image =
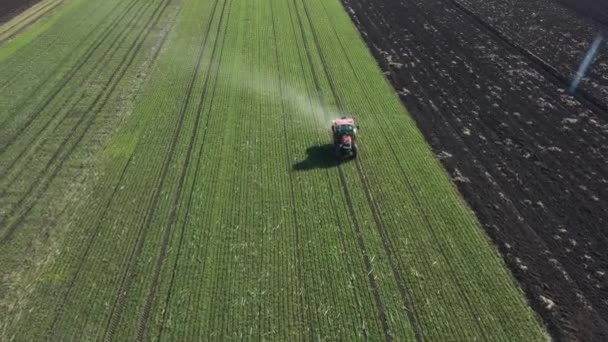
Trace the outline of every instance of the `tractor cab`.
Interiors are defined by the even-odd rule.
[[[343,158],[355,158],[357,154],[357,146],[355,141],[357,129],[353,118],[343,117],[337,119],[332,122],[332,132],[334,148],[338,157]]]

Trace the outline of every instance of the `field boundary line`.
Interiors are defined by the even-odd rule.
[[[381,238],[383,246],[388,258],[390,266],[396,281],[400,294],[404,310],[414,331],[414,335],[417,341],[423,341],[423,336],[416,308],[413,304],[411,293],[406,286],[406,282],[400,272],[394,256],[395,252],[383,221],[379,213],[378,207],[373,199],[367,178],[362,168],[361,160],[357,159],[355,164],[362,186],[366,199],[371,210],[373,218]],[[330,25],[342,51],[348,62],[350,68],[358,82],[361,89],[365,89],[354,71],[354,67],[350,58],[336,30],[334,23],[330,18],[328,11],[324,2],[320,1],[324,11],[330,23]],[[328,78],[332,92],[340,108],[344,108],[336,91],[332,80]],[[396,159],[398,157],[394,154]]]
[[[356,159],[356,167],[369,205],[372,210],[375,222],[380,234],[393,271],[397,281],[403,280],[397,267],[394,262],[392,244],[389,238],[383,223],[379,215],[377,205],[373,200],[367,178],[363,170],[361,161]],[[391,144],[388,145],[397,163],[405,181],[416,204],[416,210],[424,219],[435,241],[440,241],[437,237],[427,216],[422,210],[423,207],[410,182],[407,174],[399,162],[399,157]],[[415,309],[411,301],[411,297],[406,289],[399,285],[400,290],[406,306],[406,312],[415,330],[416,340],[422,341],[422,334],[416,316]],[[361,85],[361,81],[357,75],[351,60],[346,52],[343,44],[338,36],[332,21],[330,20],[339,44],[358,83]],[[440,247],[439,251],[448,265],[453,283],[457,286],[461,294],[464,294],[461,286],[453,274],[453,268],[449,259]],[[481,317],[476,309],[470,302],[467,296],[463,297],[471,313],[475,314],[477,317]],[[474,319],[480,332],[485,340],[488,338],[478,319]],[[386,140],[390,142],[385,130],[382,130]],[[407,310],[408,303],[411,307]]]
[[[567,274],[568,283],[575,286],[578,290],[582,302],[583,301],[585,306],[590,307],[594,313],[598,312],[592,303],[586,298],[587,296],[580,290],[583,288],[576,279],[576,278],[569,275],[570,273],[563,265],[568,265],[570,270],[572,269],[571,260],[559,261],[559,265],[556,265],[560,272]],[[552,239],[542,239],[530,224],[525,224],[526,230],[539,240],[552,255],[555,255],[554,250],[559,248]],[[450,116],[446,117],[438,110],[432,110],[442,117],[452,130],[457,131]],[[492,177],[492,183],[500,189],[508,188],[503,179]],[[525,217],[521,214],[521,210],[510,200],[508,206],[520,217]],[[537,144],[537,138],[525,133],[521,134],[530,138],[528,139]],[[596,232],[604,241],[606,238],[605,234],[596,228]],[[465,143],[462,139],[458,138],[459,141],[470,150],[475,150],[469,148],[469,143]],[[512,172],[510,168],[503,168],[499,173]],[[555,160],[555,156],[549,155],[546,160]],[[526,297],[531,301],[538,301],[538,298]],[[484,127],[487,125],[483,122],[479,122],[479,125]],[[412,4],[421,11],[418,4]],[[484,172],[487,172],[487,168],[483,166]],[[491,132],[493,131],[487,128],[486,132]],[[517,288],[521,286],[519,283],[516,283]],[[457,137],[460,135],[456,134],[451,136]],[[500,45],[500,40],[495,44]],[[475,167],[480,168],[481,164]],[[508,260],[501,257],[504,261]],[[423,15],[428,16],[424,12]],[[496,174],[496,172],[492,172],[492,174]],[[485,25],[480,28],[485,28]],[[511,176],[516,178],[516,175]],[[493,35],[487,34],[491,37]]]
[[[530,286],[541,286],[537,283],[527,284],[521,284],[516,281],[521,277],[514,277],[513,271],[513,257],[510,259],[506,257],[504,252],[502,252],[503,246],[496,245],[493,240],[496,235],[491,233],[487,227],[482,227],[487,233],[486,237],[491,245],[501,250],[501,261],[508,266],[507,270],[510,269],[509,274],[510,283],[515,287],[519,288],[523,285],[527,285],[526,292],[526,298],[535,308],[544,307],[542,304],[538,304],[539,301],[537,297],[532,297],[529,292]],[[458,128],[449,123],[445,123],[450,121],[453,116],[446,116],[442,114],[440,110],[426,104],[420,102],[411,107],[419,108],[419,111],[427,110],[430,112],[434,112],[444,120],[439,119],[438,122],[442,122],[442,124],[446,126],[444,130],[457,133],[449,134],[453,138],[467,150],[469,143],[465,143],[460,137],[458,133]],[[368,44],[384,72],[387,67],[380,63],[381,58],[374,52],[367,36],[366,28],[372,35],[377,29],[373,28],[373,23],[369,24],[369,19],[361,17],[361,19],[353,13],[351,13],[351,18],[356,26],[360,27],[364,41]],[[552,250],[547,247],[547,241],[541,239],[539,236],[529,224],[523,223],[519,234],[524,234],[529,239],[536,241],[548,251]],[[480,164],[478,160],[473,159],[473,163],[475,163],[475,168],[486,174],[494,190],[492,190],[500,193],[500,189],[504,189],[506,185],[504,185],[502,180],[497,180],[488,173],[486,166]],[[518,217],[523,217],[521,214],[519,209],[515,206],[513,202],[506,198],[503,202],[508,211]],[[561,277],[560,271],[564,270],[563,266],[559,263],[553,268],[547,272],[552,274],[557,277]],[[431,71],[427,71],[422,74],[433,79],[432,73],[439,72],[431,68]],[[509,49],[500,43],[502,42],[493,40],[493,36],[489,34],[489,39],[495,41],[495,44],[508,50]],[[360,3],[357,3],[357,8],[365,13],[370,13],[371,9],[363,9]],[[460,191],[462,195],[466,188],[461,184],[454,184]],[[424,99],[425,90],[421,89],[419,90],[422,94]],[[546,255],[546,258],[551,258],[552,252]],[[569,282],[578,289],[579,287],[575,283]],[[421,5],[416,4],[411,4],[416,8]],[[446,103],[450,103],[448,98],[444,100]],[[448,167],[442,162],[444,169]],[[463,16],[463,20],[466,21],[467,17]],[[445,93],[442,93],[442,97],[445,98]],[[527,60],[523,59],[523,61],[529,64]],[[564,274],[565,277],[570,278],[567,274]],[[415,39],[411,44],[416,44]],[[477,25],[471,25],[473,26],[479,28]],[[421,15],[427,15],[425,12]],[[586,298],[582,299],[587,302]],[[402,99],[402,103],[406,101]],[[417,32],[413,30],[410,32]],[[355,4],[351,3],[349,4],[353,5]],[[393,83],[392,79],[390,83]],[[472,204],[468,205],[472,207]],[[531,138],[535,141],[536,139]],[[427,109],[420,109],[425,108]]]

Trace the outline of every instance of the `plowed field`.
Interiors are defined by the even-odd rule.
[[[608,130],[606,61],[608,54],[602,50],[577,97],[567,95],[565,88],[599,28],[553,1],[401,0],[343,0],[344,4],[380,65],[446,168],[496,244],[535,308],[544,318],[556,338],[565,340],[604,341],[608,336],[608,253]]]

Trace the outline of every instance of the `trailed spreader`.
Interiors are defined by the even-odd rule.
[[[332,122],[332,131],[334,150],[338,158],[356,158],[358,150],[356,142],[356,138],[357,126],[356,126],[353,118],[346,117],[343,117],[336,119]]]

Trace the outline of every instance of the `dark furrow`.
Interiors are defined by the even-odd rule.
[[[402,95],[402,101],[406,102],[419,126],[431,143],[437,153],[448,146],[455,157],[441,161],[448,170],[453,170],[457,167],[466,172],[467,177],[475,178],[475,182],[469,183],[457,182],[457,186],[475,210],[487,231],[503,254],[506,262],[524,289],[533,307],[542,315],[555,338],[569,340],[578,336],[590,341],[605,329],[605,324],[597,313],[588,311],[590,301],[579,297],[582,293],[563,270],[559,262],[552,264],[557,258],[565,256],[563,252],[555,254],[546,247],[546,242],[557,244],[554,240],[540,229],[537,233],[533,228],[543,228],[548,226],[540,221],[545,219],[518,203],[520,209],[508,198],[492,202],[493,196],[515,190],[509,179],[502,179],[500,186],[494,176],[503,177],[499,171],[511,167],[525,172],[527,163],[510,161],[495,165],[491,163],[482,164],[469,154],[480,151],[481,160],[488,160],[487,153],[481,153],[487,147],[474,145],[469,148],[460,135],[457,127],[447,126],[446,122],[455,117],[465,119],[469,116],[466,112],[455,113],[446,100],[457,99],[457,95],[447,94],[441,84],[430,85],[432,91],[442,91],[443,102],[437,104],[446,111],[447,119],[434,104],[425,104],[419,98],[435,99],[416,83],[422,79],[430,81],[437,77],[423,73],[425,63],[407,72],[398,70],[385,62],[382,54],[376,51],[376,44],[386,50],[392,48],[406,50],[404,56],[416,56],[424,60],[437,55],[433,52],[420,55],[419,50],[436,46],[459,47],[427,38],[414,41],[409,39],[419,37],[420,33],[408,39],[406,44],[382,40],[389,32],[403,32],[399,29],[411,29],[406,26],[395,26],[400,15],[396,7],[391,9],[395,16],[376,14],[383,10],[378,4],[364,8],[358,3],[349,14],[362,33],[376,59],[395,87],[411,85],[419,96]],[[565,304],[552,311],[539,299],[539,295],[557,298]],[[452,33],[443,21],[438,32],[449,41]],[[516,257],[523,258],[531,270],[522,271]],[[539,174],[535,181],[545,181],[550,174]],[[495,146],[489,153],[505,153]],[[464,54],[465,58],[477,58],[475,54]],[[415,18],[409,8],[403,13]],[[573,275],[579,280],[584,280],[580,273]],[[431,12],[431,16],[440,20],[441,16]],[[426,61],[427,69],[434,72],[435,68],[429,67]],[[410,50],[407,46],[416,46],[416,50]],[[451,70],[452,74],[461,75],[456,70]],[[490,72],[490,78],[500,74]],[[599,297],[590,292],[591,299]],[[547,241],[541,239],[540,234],[544,234]],[[536,90],[537,84],[529,82]],[[458,103],[453,103],[454,108],[458,109]],[[375,23],[384,25],[379,29]],[[525,223],[524,218],[533,221]],[[502,44],[494,44],[502,48]],[[462,85],[468,81],[460,81]]]
[[[532,52],[512,41],[498,30],[486,22],[464,5],[454,0],[447,0],[465,15],[473,20],[477,25],[503,43],[520,54],[528,58],[537,68],[542,74],[562,85],[567,89],[570,85],[571,80],[562,74],[556,69],[538,56]],[[582,103],[596,112],[601,114],[608,115],[608,107],[599,101],[591,94],[584,89],[579,88],[574,96]]]
[[[462,17],[466,19],[479,29],[480,32],[489,33],[485,31],[485,26],[480,25],[474,18],[472,18],[460,9],[454,6],[456,12],[462,13]],[[512,46],[490,32],[487,36],[498,46],[504,47],[507,50],[513,50]],[[603,172],[608,170],[606,167],[601,165],[603,161],[603,156],[593,156],[593,163],[596,168]],[[555,119],[541,115],[540,118],[534,118],[540,120],[540,123],[550,127],[555,125]],[[554,136],[556,141],[566,141],[569,139],[568,135],[561,131],[555,130],[552,135]],[[515,126],[521,130],[516,132],[514,132],[524,136],[536,144],[537,142],[540,143],[536,138],[527,133],[525,129],[519,126]],[[594,144],[589,142],[586,139],[580,142],[584,145],[583,150],[594,150]],[[590,172],[595,170],[588,165],[589,169],[582,170],[573,170],[577,173],[577,177],[583,178],[586,172]],[[571,113],[570,109],[566,108],[559,102],[556,104],[562,113]],[[514,107],[519,99],[513,96],[510,96],[506,101],[512,105]],[[491,84],[487,79],[478,79],[475,81],[489,85]],[[529,59],[529,57],[525,54],[520,54],[518,50],[516,50],[515,55],[522,56]],[[517,109],[523,112],[527,108],[518,106]],[[431,18],[425,14],[424,16],[427,21],[431,22]],[[553,161],[557,160],[551,155],[546,157]],[[465,87],[464,91],[467,95],[472,96]],[[534,67],[534,63],[527,63],[532,68],[536,70]],[[546,78],[546,73],[538,72]],[[549,81],[556,83],[554,79],[549,78]],[[499,125],[501,122],[494,122],[495,125]],[[581,200],[580,198],[576,200]]]
[[[353,224],[357,241],[365,264],[369,282],[378,313],[379,318],[381,322],[385,341],[392,341],[393,337],[389,326],[385,311],[385,306],[382,300],[378,286],[376,282],[373,269],[361,229],[357,219],[352,200],[344,174],[342,167],[338,165],[338,171],[342,190],[345,197],[346,206]],[[305,1],[301,1],[303,6],[306,18],[311,29],[315,46],[323,66],[324,71],[334,95],[335,100],[338,101],[333,85],[329,76],[328,70],[318,39],[317,35],[312,23]],[[318,97],[322,94],[318,79],[314,69],[311,55],[305,39],[303,25],[301,21],[301,15],[295,5],[296,11],[303,37],[302,37],[305,45],[309,64],[312,70],[315,85]]]
[[[518,179],[518,175],[512,170],[517,170],[521,168],[503,168],[500,172],[504,174],[510,174],[512,179]],[[500,140],[493,135],[491,127],[482,122],[478,123],[483,127],[482,131],[489,133],[493,138],[493,140]],[[555,164],[549,167],[558,168],[561,164],[550,155],[544,158],[545,161],[551,161]],[[533,174],[535,175],[524,177],[530,179],[537,179],[537,181],[546,181],[542,174]],[[537,143],[535,138],[530,136],[523,131],[519,136],[527,136],[532,141],[531,145],[533,146]],[[592,226],[592,228],[596,230],[600,238],[605,239],[604,233],[600,231],[598,232],[599,227]],[[560,248],[552,241],[550,241],[551,249],[554,250]],[[457,87],[452,91],[461,92],[460,88]],[[504,188],[503,180],[498,179],[497,181],[501,183]],[[454,123],[452,119],[452,125],[458,126],[460,123]],[[521,194],[519,197],[526,198],[526,194]],[[552,219],[556,226],[560,223]],[[497,174],[497,170],[493,170],[493,174]],[[572,194],[575,198],[579,197],[575,194]],[[578,201],[584,202],[582,199],[578,198]],[[471,151],[475,151],[475,148],[470,148]],[[466,97],[468,95],[464,94],[460,96]],[[525,184],[521,184],[521,188],[525,186]],[[512,163],[516,163],[516,161],[509,161]],[[568,263],[571,261],[567,260],[564,262]],[[451,121],[451,117],[446,119]],[[483,99],[478,100],[483,102]],[[579,176],[582,177],[584,173]]]
[[[0,240],[0,247],[12,239],[12,237],[17,229],[23,222],[28,214],[43,195],[60,171],[65,162],[72,154],[93,124],[96,117],[106,105],[114,91],[134,61],[140,50],[150,31],[158,22],[167,7],[169,3],[168,1],[164,6],[159,6],[151,16],[148,28],[145,25],[140,32],[135,42],[140,41],[132,46],[119,65],[123,67],[121,71],[117,70],[103,88],[110,90],[100,93],[87,111],[92,111],[98,102],[100,104],[86,124],[83,130],[69,150],[59,160],[55,168],[46,180],[37,180],[34,184],[41,184],[41,188],[36,193],[32,202],[14,222],[10,225],[5,233]],[[84,117],[81,117],[80,122],[84,122]],[[47,166],[52,164],[53,159]],[[52,157],[57,158],[57,154]]]
[[[128,259],[126,268],[119,286],[116,292],[115,299],[103,336],[103,341],[111,341],[121,317],[125,299],[132,281],[136,273],[135,267],[143,248],[143,246],[157,206],[160,198],[161,189],[162,189],[172,160],[174,155],[174,150],[180,135],[188,105],[193,94],[194,85],[200,70],[202,63],[202,58],[210,31],[213,20],[210,20],[204,39],[201,46],[196,66],[186,93],[179,115],[178,123],[173,135],[169,149],[164,161],[160,178],[160,184],[154,188],[154,193],[152,201],[148,208],[145,220],[139,230],[137,235],[136,246],[132,251]],[[221,18],[224,16],[225,2],[221,14]],[[215,15],[215,7],[211,19]]]
[[[132,0],[127,7],[106,29],[104,33],[91,45],[78,64],[68,72],[68,74],[55,86],[51,92],[37,109],[27,119],[24,124],[17,128],[17,131],[4,141],[0,147],[0,155],[2,155],[10,145],[12,145],[15,141],[32,123],[57,96],[63,89],[79,72],[87,63],[97,50],[116,28],[121,26],[116,25],[123,19],[124,19],[132,8],[140,0]],[[0,127],[6,127],[8,120],[14,118],[17,114],[22,112],[23,108],[28,102],[24,101],[21,106],[14,110],[15,115],[7,117],[0,125]],[[41,82],[32,94],[38,93],[46,84]],[[105,17],[103,22],[112,14],[114,10],[119,8],[119,4]]]
[[[60,114],[64,112],[63,116],[54,128],[52,133],[63,124],[64,120],[68,119],[70,115],[82,100],[84,98],[86,91],[84,91],[80,94],[80,98],[76,99],[78,92],[71,94],[64,103],[73,102],[68,110],[64,110],[63,106],[56,109],[53,113],[49,114],[49,119],[37,132],[33,134],[33,138],[29,144],[24,147],[21,151],[3,171],[5,172],[0,175],[0,180],[7,176],[9,173],[26,154],[30,154],[33,158],[39,150],[45,147],[49,137],[43,133]],[[124,27],[124,29],[112,43],[100,58],[101,63],[96,65],[88,76],[88,80],[96,78],[96,72],[102,72],[111,61],[114,56],[120,49],[121,44],[129,38],[129,28],[136,21],[142,18],[141,14],[148,10],[150,2],[146,5],[141,7]],[[42,177],[56,156],[59,155],[68,142],[77,132],[76,128],[86,119],[84,113],[74,127],[59,145],[46,165],[35,178]],[[24,169],[28,167],[28,163],[22,163],[20,170],[16,171],[13,178],[2,192],[0,192],[0,197],[5,196],[8,191],[13,187],[13,185],[23,174]],[[31,190],[31,187],[35,187],[36,183],[35,181],[30,184],[30,188],[22,198],[17,203],[9,214],[9,216],[14,214],[14,210],[18,208]],[[137,42],[137,36],[130,47],[132,48]],[[41,144],[36,143],[41,139],[45,139]],[[122,65],[118,65],[116,70],[120,69]],[[128,49],[126,55],[132,50]]]
[[[590,163],[574,170],[573,169],[574,179],[583,179],[585,175],[596,170],[603,172],[608,172],[608,168],[604,164],[603,156],[600,152],[599,156],[586,154],[586,158],[590,158]],[[456,11],[462,14],[463,18],[469,19],[480,31],[487,33],[489,38],[498,45],[508,50],[514,50],[513,46],[499,36],[497,36],[492,32],[488,33],[485,25],[478,24],[483,19],[477,19],[468,14],[456,4],[454,7]],[[535,144],[541,145],[542,142],[530,134],[520,125],[515,125],[520,130],[513,133],[513,136],[519,137],[523,136]],[[587,139],[583,139],[578,142],[583,145],[577,152],[582,154],[594,149],[598,145]],[[555,125],[554,118],[542,115],[536,118],[540,124],[550,127]],[[556,141],[568,141],[570,137],[560,130],[554,130],[551,135]],[[550,160],[553,164],[548,168],[558,168],[561,162],[551,154],[544,157],[545,161]],[[571,113],[570,109],[566,108],[559,102],[555,104],[562,113]],[[559,82],[542,71],[538,73],[545,77],[549,81],[558,85]],[[519,99],[510,95],[505,101],[515,105]],[[597,112],[597,108],[590,106],[583,101],[578,101],[593,111]],[[577,197],[575,201],[586,202],[576,192],[572,195]],[[519,50],[515,49],[515,54],[530,59],[525,53],[519,53]],[[603,231],[598,226],[596,231],[606,239]],[[491,83],[481,78],[479,82],[489,85]],[[536,70],[534,61],[531,63],[526,63]],[[526,107],[517,108],[522,112],[526,110]],[[466,95],[472,96],[465,89]],[[500,125],[499,121],[492,124]],[[425,19],[430,20],[425,14]],[[491,128],[486,125],[485,127]]]
[[[217,44],[222,24],[223,16],[218,25],[218,35],[211,54],[210,65],[210,71],[206,74],[200,101],[197,107],[197,115],[192,132],[184,165],[178,182],[178,186],[170,211],[168,220],[165,226],[163,239],[158,257],[153,274],[153,278],[147,296],[143,312],[140,318],[137,337],[137,341],[142,341],[146,340],[147,326],[150,319],[151,309],[156,299],[156,293],[161,271],[166,257],[171,235],[177,216],[177,209],[182,196],[182,192],[193,151],[200,124],[202,114],[205,109],[204,102],[207,98],[207,92],[209,88],[209,82],[212,74],[211,70],[216,53]],[[229,9],[225,20],[226,23],[221,45],[217,59],[213,89],[211,91],[209,108],[213,108],[213,104],[215,99],[215,93],[221,68],[221,64],[224,48],[231,13]],[[202,158],[202,151],[206,141],[208,130],[205,128],[200,144],[200,151],[197,166]],[[213,113],[210,109],[207,115],[205,126],[208,127]],[[189,194],[189,202],[192,197],[192,193]],[[190,204],[189,203],[186,216],[189,210]]]
[[[505,168],[498,170],[492,169],[492,174],[496,174],[511,175],[512,180],[519,178],[515,170],[527,170],[523,167],[515,167],[518,163],[514,160],[510,160],[511,167]],[[549,163],[548,167],[557,169],[562,164],[550,155],[543,158],[544,162]],[[561,259],[561,263],[567,266],[569,274],[578,267],[577,263],[570,259]],[[548,239],[545,243],[549,248],[553,252],[562,248],[557,242],[552,239]],[[594,230],[599,238],[605,241],[606,237],[601,228],[591,223],[590,230]],[[483,132],[487,133],[495,139],[492,140],[500,140],[494,134],[491,128],[481,121],[480,124]],[[529,179],[535,179],[539,182],[547,182],[546,178],[541,174],[535,173],[524,178]],[[576,277],[572,277],[572,282],[577,288],[586,290],[585,293],[589,290],[580,284],[580,278]],[[525,133],[524,129],[519,136],[527,136],[532,141],[531,145],[538,144],[535,138]],[[517,189],[512,189],[511,191],[520,193],[518,198],[526,198],[526,194]],[[556,215],[549,218],[555,226],[559,226],[560,222],[555,219]],[[451,116],[446,119],[454,126],[459,125]],[[508,188],[508,184],[504,185],[504,180],[500,179],[495,180],[504,188]],[[571,195],[581,203],[585,202],[576,193]],[[592,304],[584,298],[582,300],[588,302],[588,306],[601,305],[601,303],[596,303]],[[455,87],[454,91],[461,93],[461,88]],[[469,146],[469,150],[475,151],[474,146]],[[521,188],[527,185],[519,183]],[[549,208],[544,209],[551,214]],[[572,172],[579,173],[576,169]],[[482,98],[478,101],[484,101]],[[584,173],[579,176],[583,177]],[[548,183],[546,186],[551,187]],[[551,123],[547,123],[549,126]],[[438,79],[440,79],[438,74]]]
[[[520,130],[510,134],[519,137],[525,137],[531,142],[526,145],[531,146],[540,145],[541,143],[534,137],[527,133],[525,129],[520,128]],[[559,169],[563,163],[556,159],[553,155],[549,154],[542,159],[548,164],[546,168],[553,169]],[[576,178],[583,179],[587,173],[593,172],[593,169],[588,169],[581,166],[579,170],[579,168],[572,170],[573,175],[569,176],[574,183]],[[605,234],[602,230],[601,227],[594,224],[591,224],[597,235],[605,241],[608,241]],[[535,178],[536,180],[546,182],[546,178],[542,177],[544,174],[534,173],[531,175],[524,178]],[[510,169],[519,170],[524,168],[509,168],[502,173],[510,173],[512,179],[518,179],[517,174]],[[573,193],[574,200],[581,203],[587,203],[589,202],[582,198],[577,193]],[[564,136],[562,132],[556,131],[555,132],[556,139],[562,139],[567,142],[568,137]],[[480,122],[484,132],[492,132],[491,128],[483,122]],[[583,151],[577,149],[577,152],[581,153],[585,152],[584,149],[592,149],[593,147],[585,142]],[[549,120],[542,121],[546,127],[551,127],[555,123]],[[491,136],[496,140],[500,139],[494,135]],[[518,99],[509,99],[514,103]],[[465,96],[473,97],[472,95],[467,93]],[[557,227],[560,222],[554,222]],[[525,184],[520,184],[521,187],[525,187]],[[500,125],[497,121],[494,125]],[[550,184],[544,185],[549,188]],[[568,111],[567,109],[563,109],[563,111]],[[521,108],[522,112],[525,108]],[[511,161],[511,163],[515,163],[515,161]],[[554,212],[552,215],[556,216]],[[600,164],[602,161],[598,161]],[[605,171],[603,168],[601,171]]]
[[[521,236],[525,239],[532,241],[537,246],[543,246],[539,249],[545,250],[549,250],[544,241],[528,224],[522,223],[518,232],[513,232],[513,234]],[[432,108],[427,108],[425,109],[417,109],[423,112],[432,112],[443,120],[437,121],[443,124],[450,122],[450,118],[445,118],[440,111]],[[462,140],[453,128],[449,126],[451,136],[458,139],[461,143],[461,144],[466,146],[466,143]],[[514,204],[510,203],[510,208],[515,214],[515,216],[523,217],[522,215]],[[553,269],[549,272],[553,274],[552,278],[560,278],[559,270]],[[417,90],[422,96],[422,98],[430,98],[423,89]],[[504,191],[496,181],[494,181],[498,189],[495,189],[496,193],[503,193]],[[530,300],[535,303],[539,301],[537,297],[530,298]],[[483,166],[473,161],[473,163],[484,170],[486,170]],[[547,258],[552,258],[552,255],[547,255]],[[435,126],[436,131],[440,126]],[[537,304],[537,309],[542,304]],[[511,268],[513,269],[514,265],[510,264]],[[495,172],[495,170],[491,170],[489,171]],[[504,249],[502,253],[506,253]],[[509,259],[505,261],[509,263]],[[485,171],[488,175],[490,174],[486,171]],[[498,246],[503,248],[505,246]]]

